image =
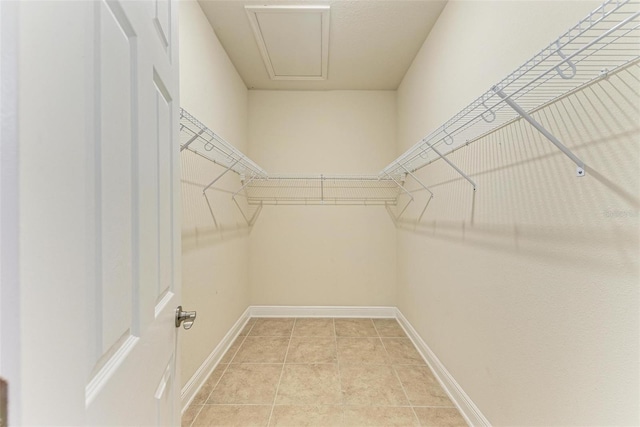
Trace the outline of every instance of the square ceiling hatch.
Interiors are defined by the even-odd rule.
[[[329,18],[330,6],[326,5],[319,6],[305,5],[275,5],[271,6],[245,6],[246,11],[258,46],[267,70],[272,80],[326,80],[328,67],[329,29]]]

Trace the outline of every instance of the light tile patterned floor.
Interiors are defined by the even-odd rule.
[[[183,426],[431,426],[466,426],[465,422],[395,319],[384,319],[252,318],[215,370],[207,380],[182,418]]]

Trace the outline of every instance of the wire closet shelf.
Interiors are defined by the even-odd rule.
[[[256,179],[246,187],[246,196],[249,204],[268,204],[272,205],[301,204],[368,205],[396,205],[398,196],[402,190],[400,184],[389,178],[380,178],[374,175],[275,175],[265,179]]]
[[[608,0],[573,27],[434,131],[419,141],[380,172],[380,176],[398,176],[415,171],[452,152],[521,117],[530,120],[529,114],[575,91],[624,67],[637,62],[640,57],[640,2],[629,0]],[[578,166],[577,175],[584,175],[584,164],[560,143],[558,147]],[[546,137],[556,144],[557,140],[539,125],[531,123]]]
[[[181,107],[180,112],[180,151],[187,150],[191,151],[197,155],[201,156],[226,169],[234,172],[240,175],[259,178],[266,178],[268,173],[252,161],[236,148],[214,132]]]
[[[180,118],[180,137],[181,151],[188,150],[222,167],[222,172],[203,188],[203,194],[225,174],[231,171],[241,176],[241,187],[231,195],[234,200],[237,196],[246,197],[249,205],[306,204],[361,205],[396,205],[398,196],[403,190],[401,182],[389,177],[379,177],[375,175],[314,175],[310,174],[300,175],[277,175],[269,174],[237,149],[207,127],[181,107]]]
[[[203,194],[225,173],[232,171],[241,176],[241,187],[231,196],[237,205],[236,196],[244,196],[250,205],[323,204],[397,205],[399,196],[406,195],[411,203],[413,194],[403,186],[408,175],[433,197],[433,193],[421,182],[414,172],[441,158],[472,184],[476,188],[475,182],[448,159],[447,155],[520,118],[528,121],[577,165],[577,176],[584,176],[584,163],[533,118],[530,114],[592,83],[626,67],[638,64],[640,57],[640,0],[608,0],[552,43],[400,156],[376,175],[271,175],[182,108],[180,117],[181,151],[189,150],[223,167],[223,172],[203,189]]]

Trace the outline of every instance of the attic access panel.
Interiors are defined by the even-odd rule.
[[[276,5],[272,6],[244,6],[266,68],[272,80],[326,80],[328,71],[329,29],[330,6],[294,5]]]

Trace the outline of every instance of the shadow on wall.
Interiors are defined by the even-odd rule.
[[[638,231],[640,224],[640,77],[640,65],[635,64],[534,112],[533,116],[587,164],[586,176],[577,178],[574,164],[561,152],[524,120],[516,120],[450,155],[452,161],[475,180],[478,186],[475,194],[471,185],[442,161],[435,162],[419,171],[418,178],[436,194],[422,214],[429,195],[409,179],[407,185],[416,192],[416,199],[396,223],[399,229],[426,238],[444,240],[491,250],[534,256],[549,263],[579,263],[595,269],[605,267],[623,275],[637,275]],[[597,256],[603,251],[617,252],[618,258]],[[558,249],[550,251],[550,242]],[[586,248],[575,251],[576,246]]]
[[[235,173],[229,172],[217,181],[214,186],[209,187],[204,195],[203,189],[217,177],[224,172],[224,168],[190,151],[185,150],[181,153],[182,219],[182,249],[183,253],[228,242],[232,240],[248,236],[251,228],[239,208],[253,216],[252,208],[246,203],[246,199],[241,193],[236,197],[239,207],[231,197],[242,187],[240,179]]]

